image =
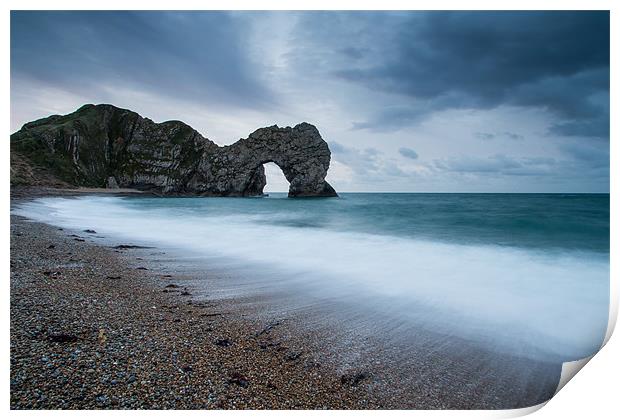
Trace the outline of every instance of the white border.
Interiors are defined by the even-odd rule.
[[[159,0],[152,0],[147,3],[135,0],[110,0],[106,1],[94,0],[87,2],[76,0],[58,0],[51,3],[45,0],[7,0],[2,3],[7,5],[9,10],[165,10],[349,10],[614,10],[614,0],[592,0],[588,1],[580,0],[504,0],[500,2],[487,0],[470,0],[466,2],[459,0],[418,0],[414,1],[396,0],[384,0],[380,2],[367,0],[301,0],[297,1],[285,0],[211,0],[207,2],[196,0],[177,0],[173,1]]]
[[[5,133],[10,134],[10,68],[8,64],[10,43],[10,10],[44,9],[113,10],[148,9],[197,10],[201,9],[226,10],[234,9],[247,10],[342,10],[346,9],[369,10],[401,9],[424,10],[526,10],[535,9],[558,10],[611,10],[611,37],[612,41],[611,74],[611,142],[611,215],[619,214],[618,198],[617,167],[619,148],[615,142],[618,138],[618,85],[613,75],[619,70],[617,44],[620,21],[617,15],[619,2],[608,0],[576,1],[511,0],[497,1],[420,0],[413,2],[390,0],[375,1],[331,0],[299,1],[267,0],[263,1],[237,0],[201,2],[194,0],[152,0],[147,3],[128,0],[115,0],[82,2],[77,0],[60,0],[52,2],[40,0],[22,1],[4,0],[5,11],[1,19],[3,56],[8,63],[1,67],[4,93],[2,105]],[[579,379],[572,381],[548,403],[546,408],[533,414],[539,418],[582,418],[586,417],[598,419],[614,418],[619,414],[617,390],[620,348],[617,337],[609,340],[616,321],[618,309],[618,227],[617,218],[611,217],[611,301],[610,320],[605,347],[578,375]],[[377,411],[283,412],[266,411],[260,412],[219,411],[206,413],[202,411],[182,412],[177,415],[194,417],[207,415],[222,418],[260,417],[265,418],[294,416],[300,418],[316,417],[345,418],[389,415],[398,418],[422,417],[427,418],[499,418],[525,415],[545,405],[520,410],[494,411],[392,411],[386,413]],[[9,267],[8,261],[9,247],[9,142],[6,138],[4,153],[0,154],[5,170],[1,184],[4,207],[2,229],[5,257],[2,262],[5,284],[4,296],[2,300],[4,341],[1,363],[3,376],[5,410],[9,411],[9,295],[8,291]],[[151,419],[169,417],[169,412],[111,412],[93,411],[87,414],[101,419],[110,415],[138,417]],[[77,418],[82,412],[41,411],[37,412],[10,412],[11,416],[22,418],[39,417],[64,417]]]

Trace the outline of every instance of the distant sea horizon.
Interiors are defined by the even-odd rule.
[[[360,193],[358,194],[605,194],[609,195],[610,192],[560,192],[556,191],[550,192],[513,192],[501,191],[497,192],[493,191],[462,191],[458,192],[450,191],[339,191],[337,193],[352,194]],[[280,193],[285,194],[289,191],[284,190],[270,191],[265,190],[264,193]]]

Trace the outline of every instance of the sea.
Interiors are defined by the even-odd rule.
[[[272,193],[265,197],[237,198],[114,196],[44,197],[20,203],[11,212],[41,222],[78,231],[94,229],[104,240],[158,247],[180,257],[178,261],[222,273],[234,287],[220,287],[220,293],[239,294],[245,297],[289,292],[298,306],[282,303],[284,311],[302,310],[304,303],[329,302],[331,317],[341,317],[342,324],[367,316],[357,327],[362,332],[390,331],[389,325],[398,324],[401,336],[414,327],[506,352],[563,362],[590,356],[602,346],[608,325],[610,292],[610,194],[519,194],[341,193],[339,198],[289,199],[285,193]],[[205,294],[211,293],[208,283],[204,284]]]

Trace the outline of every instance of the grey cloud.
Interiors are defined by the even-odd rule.
[[[513,158],[502,155],[495,155],[487,158],[473,157],[466,157],[438,160],[435,161],[435,165],[438,169],[453,172],[491,173],[499,172],[500,173],[505,173],[508,171],[521,168],[524,166],[519,162]]]
[[[351,46],[340,49],[339,51],[343,54],[353,59],[360,59],[364,57],[368,51],[365,49],[358,48]]]
[[[553,165],[557,163],[557,160],[553,158],[545,157],[534,157],[532,158],[522,158],[521,160],[527,165]]]
[[[572,143],[561,144],[561,150],[574,160],[584,163],[591,167],[604,168],[609,168],[610,152],[609,147],[601,147],[601,145],[594,144],[587,142],[572,142]]]
[[[426,113],[425,111],[414,107],[392,106],[388,106],[377,112],[369,120],[362,122],[353,122],[352,127],[353,130],[368,130],[374,132],[386,132],[395,131],[409,126],[413,123],[419,121],[424,117]]]
[[[466,156],[458,158],[444,159],[439,159],[434,161],[435,170],[485,176],[542,176],[551,177],[561,174],[575,173],[571,168],[575,166],[573,162],[560,162],[553,158],[541,157],[530,158],[526,157],[517,158],[501,154],[498,154],[486,157],[474,157]]]
[[[516,133],[508,132],[504,132],[503,135],[512,140],[520,140],[524,139],[524,136],[521,135]]]
[[[233,15],[222,12],[101,11],[93,12],[71,11],[12,11],[11,16],[11,76],[31,78],[73,91],[90,92],[104,84],[120,88],[129,87],[200,104],[207,102],[246,108],[268,108],[275,101],[273,93],[256,78],[257,67],[248,61],[244,37],[248,36],[243,23]]]
[[[486,157],[464,156],[456,158],[438,159],[433,162],[434,170],[441,171],[486,176],[543,176],[556,179],[600,179],[608,176],[609,168],[609,153],[594,145],[578,143],[573,143],[569,145],[563,145],[562,148],[569,159],[557,159],[549,157],[515,157],[498,154]]]
[[[474,137],[484,140],[492,140],[497,138],[502,137],[512,140],[520,140],[524,139],[524,136],[511,132],[505,131],[503,132],[490,133],[488,132],[478,132],[474,133]]]
[[[343,145],[337,142],[333,141],[332,141],[330,142],[329,143],[329,147],[332,154],[346,154],[349,149]]]
[[[390,165],[385,165],[385,166],[382,171],[385,176],[392,177],[407,177],[411,176],[411,174],[404,171],[399,167],[395,164],[388,164]]]
[[[482,132],[473,133],[475,134],[473,135],[477,138],[484,140],[491,140],[495,138],[496,136],[495,134],[491,133]]]
[[[609,138],[610,132],[610,127],[609,114],[596,118],[584,120],[571,121],[554,124],[550,128],[550,133],[569,137],[586,137]]]
[[[597,125],[584,123],[607,113],[606,106],[591,99],[609,90],[609,13],[605,11],[507,11],[503,12],[432,12],[364,13],[308,14],[301,21],[302,33],[309,38],[299,40],[307,45],[304,50],[313,49],[313,55],[296,56],[305,69],[320,68],[342,79],[374,90],[407,96],[418,102],[413,111],[385,112],[353,125],[358,129],[372,129],[376,126],[399,128],[419,121],[419,114],[454,108],[488,109],[503,105],[543,108],[555,114],[561,123],[580,124],[580,129],[586,136],[596,136],[601,130]],[[349,53],[359,49],[366,51],[352,59]]]
[[[332,152],[332,159],[341,163],[352,169],[357,174],[363,176],[366,181],[379,181],[391,177],[406,177],[410,175],[401,169],[395,161],[391,160],[385,159],[383,153],[373,148],[358,149],[352,147],[348,147],[336,142],[330,142],[329,145]]]
[[[404,147],[400,147],[398,151],[403,156],[410,159],[418,159],[418,153],[416,152],[412,149]]]
[[[371,171],[377,171],[379,168],[379,156],[382,153],[373,148],[367,148],[362,150],[355,148],[347,147],[337,142],[330,142],[329,145],[333,159],[338,161],[348,166],[356,172],[360,174],[365,174]]]

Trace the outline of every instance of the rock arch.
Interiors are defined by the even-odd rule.
[[[12,181],[24,183],[29,177],[20,175],[24,166],[38,167],[51,177],[74,186],[102,187],[110,185],[154,191],[164,194],[219,196],[253,196],[262,194],[266,181],[263,164],[273,162],[280,167],[289,183],[289,197],[330,197],[338,195],[325,180],[330,163],[331,154],[327,144],[313,125],[304,122],[292,128],[274,126],[262,128],[231,145],[220,147],[181,121],[154,122],[131,111],[110,105],[84,105],[69,115],[56,115],[25,124],[21,130],[11,135],[11,159],[24,165],[12,165]]]
[[[307,123],[302,123],[292,128],[275,126],[258,129],[246,139],[242,139],[232,145],[223,147],[211,155],[207,155],[201,165],[201,172],[211,175],[215,182],[215,194],[250,196],[262,195],[266,180],[263,164],[273,162],[280,168],[289,183],[289,197],[324,197],[337,196],[336,192],[325,180],[329,167],[331,155],[328,145],[321,137],[316,127]]]

